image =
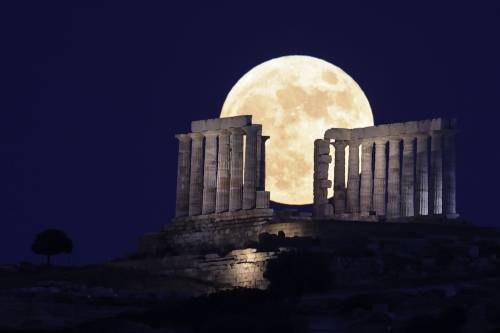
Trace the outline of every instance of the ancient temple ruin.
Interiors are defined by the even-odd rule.
[[[252,123],[251,115],[235,117],[193,121],[190,133],[176,135],[179,145],[175,218],[158,231],[147,233],[140,238],[138,251],[142,259],[127,261],[124,265],[148,270],[167,276],[186,277],[232,287],[247,287],[266,288],[268,283],[264,274],[268,262],[276,258],[282,252],[302,246],[311,246],[333,256],[331,264],[338,278],[347,271],[337,260],[336,248],[344,246],[356,248],[364,242],[388,242],[406,248],[407,244],[425,244],[429,234],[444,235],[472,232],[457,215],[455,196],[455,122],[441,118],[352,129],[332,128],[326,131],[323,138],[310,143],[314,153],[314,198],[313,213],[270,209],[270,193],[265,190],[265,143],[268,137],[262,136],[262,125]],[[355,271],[341,280],[349,285],[360,276],[377,276],[376,272],[364,268],[361,272]],[[333,198],[328,198],[328,189],[333,186]],[[366,259],[373,268],[373,258]]]
[[[185,219],[224,216],[238,216],[239,211],[269,209],[270,193],[265,190],[265,143],[269,136],[262,136],[262,126],[258,124],[252,124],[252,116],[237,116],[233,117],[193,121],[191,125],[191,133],[175,135],[179,142],[179,149],[177,175],[176,208],[176,219]]]
[[[317,139],[314,143],[314,217],[361,220],[369,216],[376,216],[396,220],[407,219],[416,216],[439,216],[447,218],[458,218],[456,207],[455,154],[455,139],[456,127],[455,120],[437,119],[388,124],[369,127],[352,129],[332,128],[326,131],[323,139]],[[331,147],[333,147],[334,162],[333,181],[328,177],[329,165],[332,161]],[[333,182],[333,200],[328,200],[328,188],[332,187]],[[347,183],[345,177],[346,149],[348,152]]]

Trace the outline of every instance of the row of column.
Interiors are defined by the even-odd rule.
[[[263,196],[269,198],[268,192],[263,192],[265,185],[265,142],[269,137],[261,136],[261,125],[251,125],[245,127],[176,135],[179,142],[179,149],[177,175],[176,208],[176,217],[202,215],[244,209],[251,209],[264,205],[266,200],[258,197]],[[246,136],[245,152],[243,152],[244,136]],[[265,193],[256,194],[258,190]]]
[[[429,178],[428,135],[409,136],[401,138],[382,138],[373,140],[357,141],[336,140],[332,143],[335,149],[334,184],[333,206],[335,215],[348,213],[366,215],[373,214],[391,217],[438,214],[456,215],[455,150],[454,131],[439,131],[431,133],[431,173]],[[330,142],[326,140],[316,140],[315,145],[315,192],[314,199],[316,216],[327,216],[332,215],[327,202],[326,191],[329,184],[324,181],[324,174],[328,169],[328,161],[325,157],[325,151],[321,152],[316,148]],[[347,145],[349,152],[347,188],[345,186],[345,155]],[[361,161],[361,174],[359,168],[359,150],[362,146]],[[402,158],[400,154],[400,141],[403,141]],[[416,139],[416,152],[413,151]],[[373,168],[373,153],[375,154]],[[386,153],[388,143],[388,157]]]

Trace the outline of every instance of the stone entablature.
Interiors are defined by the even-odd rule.
[[[196,133],[196,132],[215,131],[224,129],[237,128],[241,128],[247,126],[252,125],[252,115],[245,115],[243,116],[239,116],[222,118],[218,118],[202,120],[192,121],[191,124],[191,132]]]
[[[354,129],[332,128],[326,131],[323,139],[317,139],[314,144],[314,217],[333,217],[355,219],[365,216],[373,215],[395,219],[403,217],[434,215],[443,215],[449,218],[458,218],[456,209],[455,156],[456,120],[436,119],[389,124]],[[335,163],[333,181],[328,178],[328,168],[333,159]],[[345,176],[345,153],[348,148],[349,155],[347,181],[347,187]],[[328,200],[327,191],[333,185],[334,191],[333,201]],[[334,146],[334,157],[330,155],[330,146]],[[361,167],[358,158],[361,149]]]
[[[265,142],[270,137],[262,136],[262,126],[258,124],[252,124],[252,116],[231,117],[193,121],[191,125],[191,133],[175,135],[179,142],[179,149],[177,175],[176,208],[175,218],[190,218],[194,216],[208,216],[243,210],[262,209],[269,209],[270,193],[265,191]]]
[[[433,131],[456,130],[456,119],[435,118],[426,120],[397,123],[385,124],[361,128],[348,129],[342,128],[331,128],[326,131],[324,135],[324,139],[337,140],[343,140],[347,141],[354,140],[363,140],[374,139],[372,140],[388,137],[394,137],[401,138],[407,135],[428,134]]]

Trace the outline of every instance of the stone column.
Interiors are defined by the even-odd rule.
[[[455,167],[456,160],[455,137],[455,131],[451,131],[446,133],[444,137],[444,159],[443,163],[444,169],[443,196],[443,213],[450,217],[457,217],[456,204],[456,165]]]
[[[428,215],[428,135],[418,135],[417,138],[416,170],[416,196],[415,203],[416,205],[415,210],[417,215]]]
[[[355,214],[359,213],[359,188],[360,184],[359,163],[359,148],[360,142],[356,141],[349,141],[349,146],[348,177],[347,192],[347,212]]]
[[[413,146],[414,138],[413,137],[404,137],[403,156],[402,184],[401,189],[401,210],[402,216],[410,217],[415,215],[414,214],[414,150]]]
[[[245,160],[244,171],[243,196],[243,209],[251,209],[255,208],[256,204],[256,191],[257,169],[257,138],[261,132],[261,125],[251,125],[243,128],[246,134]]]
[[[202,214],[209,214],[215,212],[216,199],[217,161],[217,142],[218,132],[214,131],[208,131],[204,132],[205,138],[205,147],[204,170],[203,204],[202,205]]]
[[[257,190],[262,191],[266,190],[265,189],[265,170],[266,166],[265,151],[265,146],[266,142],[269,138],[269,136],[257,136],[258,141],[257,144]]]
[[[375,141],[375,164],[374,185],[373,204],[376,215],[386,215],[386,206],[385,208],[386,200],[386,139],[380,139]]]
[[[203,184],[203,140],[204,136],[200,133],[191,133],[190,136],[192,140],[191,151],[191,160],[189,199],[189,215],[192,216],[201,214],[202,210]]]
[[[313,185],[313,200],[314,204],[313,209],[313,215],[316,217],[324,217],[333,215],[333,210],[331,204],[328,203],[328,188],[332,187],[332,182],[328,178],[328,169],[332,159],[330,155],[330,144],[328,140],[318,139],[314,141],[314,162]]]
[[[345,213],[346,203],[345,173],[345,150],[347,142],[343,140],[336,140],[333,144],[335,148],[334,165],[334,198],[333,196],[335,215]]]
[[[442,175],[443,170],[442,167],[443,160],[442,151],[442,136],[441,132],[433,132],[431,138],[431,181],[432,189],[431,193],[432,213],[435,214],[442,214],[442,188],[443,190]]]
[[[372,208],[372,194],[373,184],[372,163],[372,159],[373,141],[364,141],[362,144],[361,176],[360,199],[360,211],[362,215],[368,215]]]
[[[189,215],[189,197],[190,175],[190,161],[191,139],[188,134],[179,134],[175,136],[179,141],[178,161],[177,170],[176,202],[176,208],[175,217],[181,217]]]
[[[230,136],[231,132],[227,130],[221,130],[219,134],[219,144],[218,153],[217,172],[216,209],[216,213],[224,212],[229,210],[229,202],[230,180]]]
[[[244,131],[240,128],[230,128],[231,135],[230,138],[230,186],[229,207],[229,211],[234,211],[242,209],[242,199],[243,177],[243,137]]]
[[[393,138],[389,140],[389,150],[388,183],[388,192],[387,215],[390,217],[396,217],[400,216],[400,139],[395,139]]]

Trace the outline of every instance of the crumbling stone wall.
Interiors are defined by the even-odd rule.
[[[159,232],[145,234],[139,241],[139,252],[143,253],[154,254],[177,253],[177,254],[186,253],[199,254],[250,247],[251,244],[258,241],[259,236],[263,231],[264,226],[269,223],[272,210],[262,210],[243,211],[238,213],[239,217],[237,220],[229,218],[225,219],[221,213],[219,217],[210,219],[193,217],[190,221],[185,221],[175,222],[166,226],[164,230]]]
[[[263,289],[267,288],[268,282],[264,277],[264,273],[266,269],[267,262],[271,259],[276,257],[277,252],[259,252],[255,249],[249,248],[250,249],[235,250],[222,257],[217,254],[210,254],[202,256],[192,256],[189,258],[185,256],[179,256],[165,257],[162,262],[162,274],[174,276],[181,276],[209,281],[214,283],[222,287],[247,287]]]
[[[193,279],[207,282],[215,288],[223,288],[246,287],[251,288],[266,289],[269,283],[264,277],[268,262],[279,254],[279,250],[275,251],[259,252],[253,248],[234,250],[224,255],[213,253],[202,255],[187,254],[179,255],[171,255],[160,258],[145,258],[133,260],[122,260],[109,263],[111,265],[133,269],[142,270],[171,277],[176,277]]]

